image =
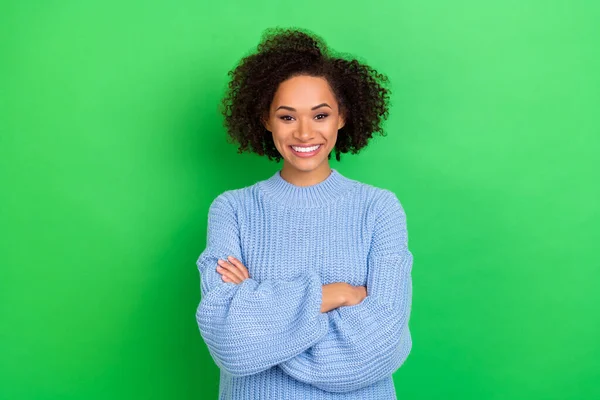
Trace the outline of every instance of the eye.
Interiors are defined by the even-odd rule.
[[[292,117],[288,115],[283,115],[285,116],[282,116],[279,118],[285,121],[290,121],[290,119],[285,119],[289,117],[289,118],[293,118]]]
[[[318,114],[317,117],[319,116],[323,116],[323,118],[318,118],[319,120],[322,119],[326,118],[328,115],[328,114],[321,113],[323,114]]]

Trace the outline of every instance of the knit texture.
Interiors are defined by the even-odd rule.
[[[219,399],[245,400],[310,399],[331,399],[390,400],[397,399],[392,375],[405,361],[412,347],[409,324],[412,296],[411,274],[413,257],[408,248],[406,214],[394,192],[348,178],[332,168],[326,180],[310,186],[296,186],[283,179],[279,171],[269,178],[243,188],[225,191],[214,199],[209,208],[206,247],[197,260],[200,277],[201,299],[196,311],[196,318],[201,336],[220,371]],[[322,285],[340,282],[367,287],[367,296],[360,304],[339,307],[321,314]],[[216,269],[218,260],[231,255],[239,259],[248,269],[250,277],[239,284],[224,281]]]

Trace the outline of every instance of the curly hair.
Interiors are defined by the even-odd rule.
[[[275,146],[271,133],[262,124],[268,117],[271,103],[280,83],[294,76],[303,75],[326,78],[339,105],[340,113],[344,118],[346,124],[339,130],[335,146],[336,160],[340,162],[340,153],[358,153],[376,133],[386,136],[381,124],[388,116],[390,90],[384,86],[389,82],[388,77],[352,57],[343,58],[329,50],[322,38],[304,29],[293,28],[287,29],[277,27],[266,29],[263,33],[256,52],[243,57],[234,69],[227,73],[231,78],[219,108],[224,117],[223,124],[227,131],[230,143],[239,142],[238,154],[246,151],[280,161],[282,157]]]

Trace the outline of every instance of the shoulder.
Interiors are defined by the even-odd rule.
[[[399,198],[393,190],[364,183],[360,183],[360,189],[369,195],[369,202],[367,203],[368,211],[367,219],[369,228],[373,234],[373,254],[384,251],[382,252],[386,253],[393,250],[387,245],[391,243],[394,248],[407,242],[407,221],[406,214]]]
[[[258,184],[256,183],[251,185],[239,188],[231,189],[225,191],[216,196],[211,203],[209,209],[220,208],[225,208],[230,211],[235,213],[251,198],[255,197],[258,186]]]
[[[233,210],[237,209],[239,198],[242,193],[243,189],[242,188],[238,189],[230,189],[223,192],[216,196],[212,201],[209,208],[212,209],[217,207],[222,208],[220,207],[228,208]]]
[[[384,213],[391,209],[398,208],[402,209],[401,203],[395,192],[389,189],[362,182],[355,180],[354,183],[356,187],[355,188],[354,195],[363,199],[367,208],[377,215]]]
[[[405,229],[407,220],[404,208],[399,198],[393,190],[362,182],[356,181],[356,194],[361,197],[361,202],[366,213],[365,217],[371,228],[376,230]]]

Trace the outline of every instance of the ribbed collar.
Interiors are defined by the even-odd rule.
[[[331,168],[331,172],[326,179],[316,184],[308,186],[298,186],[291,183],[282,178],[280,169],[268,179],[258,182],[258,187],[272,200],[290,207],[305,208],[322,207],[327,205],[334,201],[343,195],[352,187],[353,180],[342,175],[335,169]]]

